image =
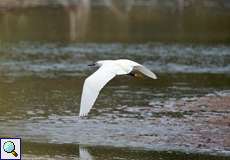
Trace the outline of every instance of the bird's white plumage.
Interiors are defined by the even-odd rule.
[[[133,69],[134,71],[138,71],[147,76],[153,79],[157,79],[157,76],[155,74],[145,67],[141,65],[137,66],[134,66]]]
[[[81,99],[80,116],[84,116],[88,114],[88,113],[92,107],[100,91],[104,86],[108,82],[114,77],[115,77],[117,72],[122,72],[122,70],[114,64],[112,63],[105,63],[94,73],[86,79],[84,83],[82,95]]]
[[[95,102],[97,97],[98,97],[100,90],[113,78],[117,75],[121,75],[128,74],[133,71],[138,71],[142,73],[151,78],[156,79],[156,75],[152,72],[143,66],[133,61],[122,59],[120,60],[111,60],[99,61],[95,64],[101,66],[98,70],[86,79],[83,86],[83,90],[81,99],[80,110],[79,116],[86,116],[89,112]]]

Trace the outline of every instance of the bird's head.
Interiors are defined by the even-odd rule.
[[[100,67],[102,66],[104,62],[102,61],[97,61],[97,62],[90,64],[87,66]]]
[[[98,67],[101,67],[103,65],[104,61],[98,61],[94,64]]]

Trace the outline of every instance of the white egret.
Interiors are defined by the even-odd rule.
[[[138,72],[143,74],[153,79],[157,79],[157,76],[152,72],[148,69],[142,65],[136,62],[130,60],[124,59],[121,59],[117,60],[106,60],[98,61],[94,64],[90,66],[95,66],[100,67],[97,71],[87,78],[84,83],[83,88],[80,107],[80,111],[79,116],[86,116],[89,112],[95,102],[97,97],[98,97],[99,93],[104,86],[113,78],[117,75],[124,75],[128,74],[137,77],[139,76]]]

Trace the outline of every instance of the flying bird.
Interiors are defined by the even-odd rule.
[[[117,75],[130,75],[134,77],[139,77],[141,73],[153,79],[157,79],[157,76],[151,71],[142,65],[136,62],[130,60],[124,59],[121,59],[117,60],[102,60],[88,66],[93,66],[100,67],[99,69],[87,78],[86,79],[84,83],[83,88],[81,99],[80,110],[79,116],[87,116],[90,110],[93,106],[102,88],[113,78]]]

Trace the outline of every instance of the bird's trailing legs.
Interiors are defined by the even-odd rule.
[[[141,74],[133,72],[129,72],[131,73],[127,74],[133,77],[143,77]]]

